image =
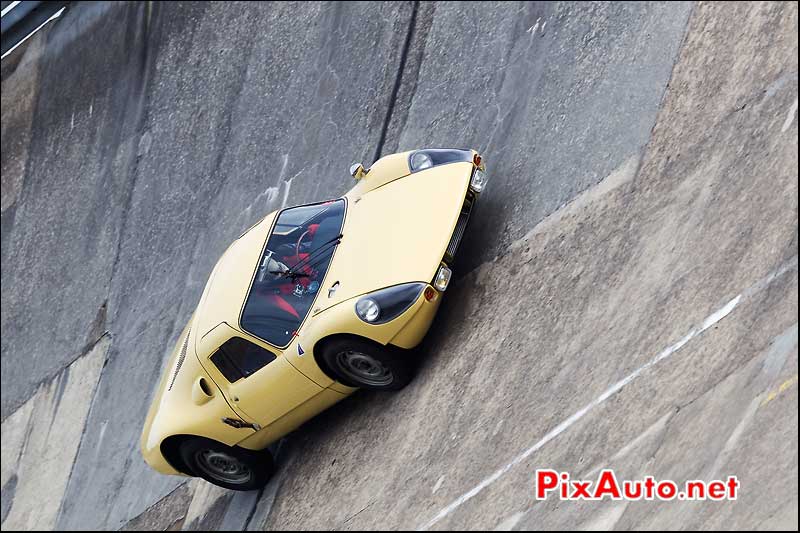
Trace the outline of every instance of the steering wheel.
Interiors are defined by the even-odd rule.
[[[300,249],[302,242],[308,234],[309,236],[310,234],[310,230],[306,230],[306,231],[302,233],[297,242],[295,248],[295,254],[299,262],[299,257]]]

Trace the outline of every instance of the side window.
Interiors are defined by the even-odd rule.
[[[274,354],[240,337],[232,337],[221,346],[210,358],[214,364],[228,381],[232,383],[242,378],[246,378],[277,358]]]

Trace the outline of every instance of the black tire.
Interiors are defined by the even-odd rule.
[[[384,346],[363,338],[342,336],[332,339],[323,346],[321,357],[325,366],[336,380],[345,385],[364,389],[386,391],[397,391],[406,386],[413,378],[415,367],[411,352],[390,346]]]
[[[254,451],[238,447],[231,447],[213,440],[199,437],[195,437],[184,441],[180,446],[180,455],[185,464],[195,476],[200,477],[211,483],[227,489],[239,491],[248,491],[260,489],[268,482],[274,471],[274,465],[272,455],[268,450]]]

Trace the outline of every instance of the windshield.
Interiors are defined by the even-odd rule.
[[[344,199],[287,209],[280,213],[258,264],[255,277],[244,307],[241,319],[241,325],[243,329],[276,346],[286,346],[310,310],[323,281],[335,249],[340,240],[345,208]]]

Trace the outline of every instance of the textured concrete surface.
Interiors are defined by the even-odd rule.
[[[254,529],[497,528],[797,528],[797,4],[422,3],[416,4],[77,3],[2,67],[2,528]],[[306,425],[283,443],[275,480],[260,493],[231,494],[195,480],[161,477],[145,467],[138,453],[138,433],[164,357],[194,305],[211,266],[230,240],[263,214],[284,205],[336,196],[351,186],[345,170],[352,161],[371,162],[377,154],[427,145],[475,146],[485,153],[493,176],[463,245],[456,280],[422,352],[423,367],[414,383],[397,395],[358,394]],[[654,475],[679,481],[737,474],[743,483],[741,499],[720,504],[533,501],[533,470],[547,467],[586,476],[608,465],[627,476]]]
[[[3,422],[2,444],[3,528],[10,530],[50,530],[54,528],[86,422],[89,408],[110,343],[108,337],[102,337],[86,356],[77,360],[50,382],[41,385],[33,397]],[[103,434],[106,427],[95,428]]]

